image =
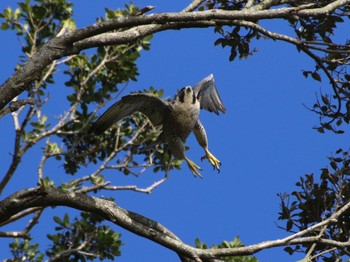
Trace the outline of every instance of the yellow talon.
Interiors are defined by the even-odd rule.
[[[185,159],[187,163],[189,168],[194,176],[197,176],[202,178],[202,175],[198,172],[200,171],[197,171],[202,169],[196,164],[188,158],[186,156]]]
[[[205,150],[206,155],[201,158],[201,160],[208,159],[208,160],[214,168],[215,169],[217,169],[220,173],[220,169],[221,163],[213,154],[212,155],[206,147]]]

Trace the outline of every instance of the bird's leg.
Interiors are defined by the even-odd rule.
[[[170,169],[172,161],[172,154],[170,154],[170,158],[168,163],[166,164],[165,165],[165,177],[168,177],[168,173]]]
[[[197,176],[201,178],[202,178],[202,175],[198,172],[200,171],[197,171],[202,169],[196,164],[188,158],[186,157],[184,158],[187,163],[188,166],[192,173],[195,177]]]
[[[186,162],[190,170],[194,176],[202,177],[198,170],[201,170],[201,168],[196,164],[188,158],[186,157],[185,152],[184,144],[180,138],[178,137],[173,137],[168,143],[169,148],[172,153],[176,159],[184,159]]]
[[[208,159],[212,166],[219,171],[220,171],[220,167],[221,163],[214,155],[209,152],[208,147],[208,141],[207,137],[206,132],[203,125],[202,124],[198,118],[193,131],[197,140],[200,145],[204,150],[205,151],[205,155],[201,158],[201,160]]]
[[[220,169],[221,163],[213,154],[209,153],[211,152],[207,149],[209,148],[204,148],[206,155],[205,155],[202,157],[201,158],[202,162],[204,159],[208,159],[208,160],[214,168],[215,169],[217,169],[220,173]]]

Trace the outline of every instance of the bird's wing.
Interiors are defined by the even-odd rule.
[[[171,110],[170,105],[157,96],[152,94],[144,93],[136,93],[138,94],[133,94],[122,97],[122,99],[114,104],[109,108],[106,111],[93,125],[90,130],[98,135],[102,133],[115,123],[126,117],[131,115],[137,112],[140,112],[146,115],[155,127],[156,126],[161,125],[166,112]]]
[[[198,83],[193,87],[195,94],[199,100],[200,102],[201,108],[205,109],[211,112],[215,112],[218,116],[219,114],[219,110],[225,113],[226,110],[223,104],[216,88],[216,87],[213,74],[211,74],[205,78]]]

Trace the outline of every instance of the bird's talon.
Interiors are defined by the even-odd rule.
[[[209,159],[208,160],[211,164],[212,165],[214,170],[217,169],[220,173],[220,169],[221,163],[214,155],[209,152],[210,151],[206,149],[206,151],[205,149],[206,155],[204,155],[201,159],[201,160],[205,159]]]
[[[195,177],[197,176],[201,178],[202,178],[202,176],[198,170],[202,170],[199,166],[189,159],[187,158],[185,158],[186,161],[190,170]]]

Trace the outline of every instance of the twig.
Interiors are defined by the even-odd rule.
[[[38,211],[42,209],[41,207],[33,207],[35,208],[30,208],[19,213],[10,217],[8,220],[1,223],[0,222],[0,227],[18,220],[28,215]]]
[[[331,248],[327,250],[325,250],[309,258],[310,260],[308,261],[315,261],[316,258],[328,253],[333,251],[337,249],[336,247],[332,248]]]
[[[135,185],[121,186],[108,186],[103,189],[110,190],[129,190],[137,192],[149,194],[152,193],[153,190],[165,182],[168,178],[166,175],[165,177],[164,177],[158,181],[155,182],[151,185],[146,188],[140,188]]]
[[[31,238],[28,234],[33,227],[37,222],[41,215],[44,209],[45,208],[39,207],[35,207],[37,208],[31,208],[18,214],[13,216],[6,221],[2,222],[0,225],[1,226],[11,223],[25,216],[34,212],[36,212],[34,216],[30,221],[26,227],[25,229],[24,229],[20,232],[0,232],[0,237],[27,238]]]
[[[0,237],[11,238],[28,238],[30,237],[26,234],[22,232],[1,232],[0,230]]]
[[[317,245],[316,241],[315,243],[312,244],[312,245],[306,254],[304,259],[303,260],[307,261],[312,258],[310,258]],[[328,224],[327,224],[323,226],[320,232],[317,237],[320,239],[322,238],[322,236],[324,233],[328,226]],[[311,259],[310,261],[312,261]]]
[[[81,252],[88,244],[88,241],[85,241],[76,248],[69,248],[66,250],[62,251],[58,253],[53,257],[48,260],[50,262],[57,261],[61,261],[66,259],[67,257],[68,256],[72,254]]]
[[[93,191],[102,189],[106,189],[106,188],[110,183],[111,182],[107,182],[100,184],[90,187],[84,187],[81,189],[74,191],[78,193],[83,193],[83,194]]]
[[[29,99],[25,99],[12,102],[8,107],[1,110],[0,113],[0,118],[9,113],[17,111],[19,108],[23,106],[28,104],[30,105],[34,105],[34,99],[30,98]]]
[[[150,11],[154,9],[156,7],[154,6],[148,5],[150,6],[147,6],[143,8],[140,9],[138,13],[134,14],[137,16],[145,14],[145,13]]]
[[[33,228],[35,224],[37,224],[39,219],[43,212],[44,208],[40,208],[42,209],[37,210],[34,216],[30,221],[26,228],[23,231],[24,234],[28,235],[28,234],[32,228]]]
[[[198,8],[205,0],[193,0],[191,4],[181,11],[184,12],[191,12]]]

